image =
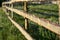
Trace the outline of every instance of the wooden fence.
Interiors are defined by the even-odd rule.
[[[27,2],[28,0],[24,0],[24,11],[21,10],[18,10],[13,8],[13,3],[15,3],[15,2],[20,2],[20,1],[23,1],[23,0],[15,0],[16,1],[4,2],[2,4],[3,9],[10,20],[14,24],[25,37],[27,40],[35,40],[18,24],[14,20],[11,19],[13,18],[13,12],[15,12],[17,14],[23,16],[25,18],[25,29],[27,30],[28,28],[27,27],[28,27],[28,19],[38,24],[38,25],[40,25],[46,28],[47,29],[57,34],[58,35],[60,36],[60,25],[55,23],[53,23],[47,20],[42,18],[36,17],[35,15],[32,15],[27,13]],[[11,11],[11,17],[9,16],[9,13],[7,12],[7,10],[10,10]],[[12,5],[9,7],[6,4],[9,4]],[[29,0],[29,1],[32,1],[32,0]],[[59,11],[59,14],[60,14],[60,11]],[[60,1],[57,1],[60,2]],[[59,18],[60,18],[60,15]],[[8,9],[6,10],[6,9]],[[59,4],[59,3],[58,3]],[[60,7],[60,6],[59,6]],[[60,9],[60,8],[59,8]],[[60,20],[60,19],[59,20]]]

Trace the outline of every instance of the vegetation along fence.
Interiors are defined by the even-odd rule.
[[[34,15],[28,13],[27,10],[28,12],[27,5],[28,5],[27,2],[37,2],[38,3],[40,1],[41,2],[43,0],[11,0],[12,1],[4,2],[3,1],[2,6],[4,11],[8,17],[8,18],[19,30],[25,37],[27,40],[34,40],[34,38],[30,37],[32,36],[27,33],[29,32],[24,31],[28,29],[28,23],[29,25],[28,21],[29,22],[28,20],[30,20],[36,23],[41,26],[42,26],[46,29],[50,30],[51,31],[57,35],[60,36],[60,25],[55,23],[51,22],[50,21],[43,18],[40,18]],[[26,29],[24,29],[17,23],[13,20],[13,17],[14,13],[13,15],[14,12],[19,15],[23,16],[25,20],[25,27],[24,28]],[[14,5],[14,3],[18,2],[16,3],[20,2],[24,2],[24,6],[23,9],[25,10],[21,10],[15,9],[13,5]],[[59,0],[57,1],[55,3],[55,1],[52,3],[58,4],[59,8],[59,24],[60,22],[60,4],[59,6],[60,2]],[[9,15],[9,11],[11,11],[11,18]],[[60,38],[60,37],[59,36],[59,38]]]

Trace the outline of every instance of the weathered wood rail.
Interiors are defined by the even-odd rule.
[[[3,9],[7,16],[10,21],[15,25],[17,29],[19,29],[20,32],[24,35],[27,40],[34,40],[23,28],[17,23],[13,20],[12,19],[9,15],[9,13],[7,13],[5,9]]]
[[[48,22],[50,21],[45,21],[41,19],[40,18],[35,16],[36,15],[32,15],[24,12],[23,11],[12,8],[11,8],[5,6],[5,8],[14,12],[17,13],[17,14],[27,18],[31,20],[39,25],[41,25],[50,30],[60,35],[60,26],[58,25],[53,25],[53,23]]]
[[[29,1],[33,2],[37,2],[46,1],[44,0],[12,0],[8,2],[3,2],[3,4],[11,4],[17,2],[23,2],[24,1],[29,2]],[[57,4],[57,0],[56,1],[52,0],[51,1],[51,3],[56,4]],[[48,1],[49,1],[50,0],[48,0]]]
[[[35,40],[18,24],[14,20],[11,19],[13,18],[13,12],[15,12],[16,14],[23,16],[25,18],[25,25],[26,27],[25,28],[27,29],[28,21],[27,19],[28,19],[38,24],[38,25],[40,25],[53,32],[60,36],[60,25],[57,24],[56,23],[53,23],[47,20],[42,18],[36,17],[35,15],[32,15],[27,13],[27,9],[26,9],[26,1],[36,1],[36,0],[11,0],[10,2],[4,2],[2,4],[3,9],[12,23],[19,29],[19,31],[21,31],[22,34],[24,35],[27,40]],[[20,2],[20,1],[24,1],[25,2],[25,4],[24,4],[24,11],[21,10],[18,10],[13,8],[13,4],[12,3],[14,3],[14,2]],[[6,9],[11,11],[12,17],[9,16],[6,10]],[[6,4],[11,4],[11,7],[6,6]],[[41,1],[41,0],[38,0],[38,1]],[[57,4],[58,4],[58,3]],[[25,12],[24,12],[25,11]]]

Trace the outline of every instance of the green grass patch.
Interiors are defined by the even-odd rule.
[[[0,9],[0,40],[26,40],[26,39],[21,33],[10,21],[5,14],[1,8]]]

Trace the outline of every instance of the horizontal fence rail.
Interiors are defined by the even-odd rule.
[[[23,1],[30,2],[43,2],[41,1],[46,2],[45,0],[12,0],[8,2],[3,2],[3,4],[9,4],[17,2],[25,2]],[[52,1],[54,0],[50,1],[52,4],[57,4],[57,1]],[[47,2],[49,2],[48,0]]]
[[[17,13],[17,14],[27,18],[31,20],[39,25],[41,25],[50,30],[54,32],[59,35],[60,35],[60,25],[52,23],[48,21],[45,21],[45,19],[41,19],[37,17],[34,15],[28,14],[20,10],[14,9],[15,8],[10,8],[6,6],[5,7],[5,8],[14,12]]]
[[[7,14],[5,9],[3,9],[6,14],[7,15],[9,20],[15,25],[17,29],[19,29],[20,32],[24,35],[27,40],[34,40],[23,28],[17,23],[13,20],[12,19],[8,14],[8,12]]]
[[[59,25],[55,23],[53,23],[43,18],[40,18],[34,15],[28,13],[21,10],[15,9],[12,7],[7,7],[6,4],[11,4],[17,2],[24,1],[22,2],[26,1],[24,2],[29,1],[37,1],[35,2],[40,1],[42,0],[12,0],[8,2],[3,2],[2,5],[3,9],[7,15],[9,20],[14,24],[25,37],[27,40],[34,40],[22,27],[13,20],[12,19],[8,14],[6,11],[6,9],[11,11],[11,13],[15,12],[15,13],[28,19],[36,23],[41,26],[42,26],[47,29],[55,33],[60,36],[60,25]],[[52,1],[53,4],[58,4],[58,3],[54,1],[55,2]],[[25,4],[25,6],[26,6],[26,5]]]

